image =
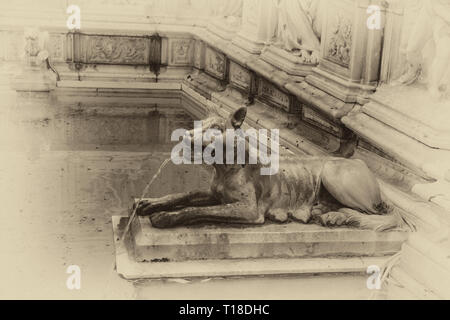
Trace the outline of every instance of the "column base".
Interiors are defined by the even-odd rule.
[[[358,103],[362,105],[368,102],[371,94],[376,90],[376,85],[363,85],[346,80],[318,68],[314,68],[312,74],[306,77],[306,81],[310,84],[347,103]]]
[[[238,33],[236,37],[231,42],[240,48],[243,49],[249,53],[259,55],[265,46],[266,44],[262,41],[260,41],[252,39],[243,33]]]
[[[311,73],[316,64],[310,64],[303,62],[302,58],[295,55],[273,45],[271,45],[263,50],[261,55],[261,59],[270,64],[281,70],[286,72],[290,76],[296,77],[296,80],[300,81],[304,80],[304,76],[305,77]]]

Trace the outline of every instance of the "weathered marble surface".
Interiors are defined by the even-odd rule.
[[[389,232],[384,234],[348,229],[328,229],[316,226],[295,224],[279,225],[266,225],[261,227],[231,228],[216,226],[211,227],[183,228],[168,230],[159,230],[152,227],[149,219],[141,217],[135,221],[132,229],[135,257],[139,261],[155,262],[171,261],[230,259],[281,258],[357,256],[380,256],[393,254],[401,249],[401,244],[407,239],[407,234],[403,232]]]
[[[437,148],[450,150],[450,130],[449,126],[450,116],[450,110],[448,101],[435,101],[428,96],[426,92],[426,86],[416,84],[411,86],[383,86],[378,88],[377,93],[371,97],[371,102],[363,107],[364,112],[381,121],[393,127],[407,135],[427,145],[432,148]]]
[[[176,262],[136,262],[133,257],[133,249],[128,242],[126,249],[116,255],[117,272],[123,277],[129,280],[156,279],[187,279],[181,282],[186,283],[196,279],[202,282],[208,282],[211,278],[232,277],[250,277],[257,276],[258,290],[260,290],[261,276],[270,277],[292,275],[303,279],[312,274],[317,275],[334,274],[333,280],[334,284],[342,277],[350,277],[355,278],[356,274],[366,275],[367,268],[372,265],[384,265],[390,257],[326,258],[254,259],[207,260]],[[121,244],[116,240],[121,238],[127,217],[114,216],[113,223],[116,249]],[[306,295],[307,299],[312,299],[312,294],[309,290]],[[274,279],[276,283],[280,284],[281,278],[278,277]],[[277,292],[273,297],[279,298],[283,295]],[[282,291],[286,291],[286,286],[282,284]],[[289,278],[288,282],[292,284],[293,278]],[[269,286],[273,290],[274,282]],[[236,298],[236,292],[233,292],[233,298]],[[211,292],[206,296],[211,297]],[[338,298],[343,298],[341,293]],[[229,284],[230,279],[226,279]],[[144,286],[143,291],[147,291]]]

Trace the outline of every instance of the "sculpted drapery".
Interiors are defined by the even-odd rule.
[[[406,30],[410,30],[407,40],[402,49],[408,65],[406,73],[394,82],[394,85],[404,84],[409,85],[416,81],[423,70],[427,68],[428,74],[428,88],[432,97],[438,99],[445,95],[445,91],[450,83],[449,61],[450,59],[450,0],[427,0],[425,1],[420,1],[418,11],[412,24]],[[427,50],[431,46],[433,50]]]
[[[225,1],[221,0],[214,0],[213,3],[214,7],[212,8],[215,16],[224,17],[226,18],[231,17],[241,17],[242,15],[243,4],[243,0],[229,0]]]
[[[212,14],[215,18],[212,19],[225,19],[228,25],[238,26],[241,20],[243,9],[243,0],[229,0],[225,1],[221,0],[210,0]]]
[[[269,16],[267,32],[269,37],[273,39],[274,44],[303,58],[308,63],[317,63],[320,49],[320,39],[321,35],[324,10],[322,0],[269,0],[267,11]]]

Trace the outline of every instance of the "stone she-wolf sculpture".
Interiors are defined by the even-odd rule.
[[[260,225],[265,223],[266,219],[279,223],[294,221],[304,223],[318,223],[325,226],[351,226],[379,231],[401,227],[404,222],[398,212],[382,201],[379,183],[363,161],[328,157],[280,156],[278,175],[264,176],[260,174],[261,165],[214,165],[215,175],[209,191],[170,195],[157,199],[147,199],[139,203],[137,214],[141,216],[149,216],[153,226],[157,228],[169,228],[199,224],[231,224]],[[247,109],[242,107],[227,119],[214,115],[203,121],[203,133],[210,129],[220,129],[225,136],[227,129],[240,129],[246,117]],[[202,142],[204,150],[209,143]],[[192,137],[189,142],[194,143]]]

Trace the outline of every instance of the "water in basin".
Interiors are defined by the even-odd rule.
[[[25,122],[14,116],[3,133],[2,154],[2,165],[0,169],[0,190],[2,209],[0,232],[6,240],[0,247],[1,260],[11,262],[0,267],[1,281],[3,288],[11,288],[5,295],[9,297],[73,297],[74,293],[65,289],[66,269],[69,265],[78,265],[85,274],[85,288],[79,297],[103,297],[102,285],[110,281],[119,280],[114,273],[114,251],[112,238],[111,215],[127,215],[134,198],[139,198],[146,184],[164,160],[169,157],[174,143],[170,142],[170,133],[177,128],[191,129],[194,119],[180,106],[153,107],[116,104],[108,107],[75,103],[76,107],[63,105],[53,106],[56,111],[53,116]],[[167,194],[207,188],[211,175],[210,171],[200,166],[177,166],[170,164],[149,190],[148,197],[159,197]]]

